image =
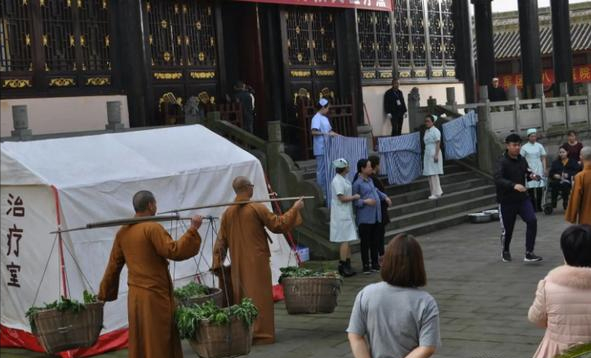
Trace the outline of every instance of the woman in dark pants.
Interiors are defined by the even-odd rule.
[[[580,169],[578,163],[574,160],[568,157],[568,148],[564,145],[559,148],[559,157],[553,161],[549,173],[549,182],[551,190],[552,207],[556,208],[558,195],[560,192],[563,202],[563,207],[566,211],[572,185],[572,179]]]
[[[378,251],[379,259],[380,265],[384,254],[385,242],[385,228],[390,222],[388,211],[388,206],[385,200],[381,200],[382,221],[379,225],[378,230],[379,241],[378,242]],[[387,193],[382,182],[378,177],[380,170],[380,158],[377,156],[370,156],[369,158],[373,171],[371,178],[376,188],[383,193]]]
[[[363,267],[363,273],[368,274],[372,272],[377,272],[381,269],[378,260],[378,246],[379,238],[378,225],[382,222],[381,206],[380,204],[381,200],[385,200],[388,206],[391,205],[390,199],[382,192],[376,189],[370,177],[373,173],[373,169],[368,159],[360,159],[357,164],[357,173],[354,179],[352,191],[353,195],[358,194],[361,198],[353,202],[356,209],[356,221],[361,242],[361,255]]]

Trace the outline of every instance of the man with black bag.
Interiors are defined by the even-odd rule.
[[[526,250],[524,258],[524,262],[534,262],[541,261],[542,257],[535,255],[534,252],[535,241],[537,232],[537,220],[532,202],[527,194],[526,181],[533,180],[539,180],[539,177],[531,171],[525,158],[520,155],[521,143],[521,137],[514,133],[506,137],[505,141],[507,149],[498,162],[494,176],[496,187],[500,219],[503,231],[501,235],[502,253],[502,262],[511,262],[510,244],[517,215],[519,215],[526,224]]]

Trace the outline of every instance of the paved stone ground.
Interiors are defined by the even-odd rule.
[[[500,260],[499,223],[475,224],[465,224],[419,237],[424,251],[428,280],[426,290],[434,296],[440,306],[442,346],[434,356],[438,358],[531,358],[544,333],[527,321],[527,311],[533,299],[538,280],[544,277],[549,270],[563,263],[559,242],[560,233],[568,226],[563,220],[562,209],[551,216],[538,215],[539,225],[536,253],[544,257],[542,263],[524,264],[523,260],[525,225],[521,222],[517,223],[512,246],[513,262],[503,264]],[[253,347],[249,358],[311,358],[352,357],[344,332],[356,293],[365,285],[379,280],[379,274],[358,275],[345,281],[336,312],[329,314],[288,316],[282,301],[275,305],[277,344]],[[1,349],[2,357],[40,357],[44,356],[20,350]],[[126,350],[100,356],[106,358],[126,357]],[[186,357],[194,356],[188,344],[183,342]],[[334,261],[314,264],[335,267]]]

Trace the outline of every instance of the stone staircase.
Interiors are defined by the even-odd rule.
[[[386,185],[386,192],[393,202],[393,206],[389,208],[390,223],[386,226],[386,236],[387,240],[402,232],[419,235],[431,232],[462,223],[467,221],[467,214],[488,209],[496,208],[495,187],[492,180],[470,169],[470,167],[456,161],[444,162],[444,174],[440,179],[444,194],[439,200],[429,200],[429,185],[426,177],[420,177],[413,182],[405,185]],[[316,164],[314,160],[297,162],[303,177],[306,181],[315,182],[316,170]],[[387,183],[387,177],[382,177],[383,182]]]

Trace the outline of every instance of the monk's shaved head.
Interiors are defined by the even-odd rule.
[[[153,194],[149,191],[143,190],[136,193],[133,198],[133,203],[134,209],[136,213],[143,212],[147,210],[149,204],[155,202],[155,198]]]
[[[236,194],[241,193],[246,191],[252,187],[253,187],[252,183],[250,181],[247,177],[242,176],[238,176],[233,180],[232,185],[233,188]]]

